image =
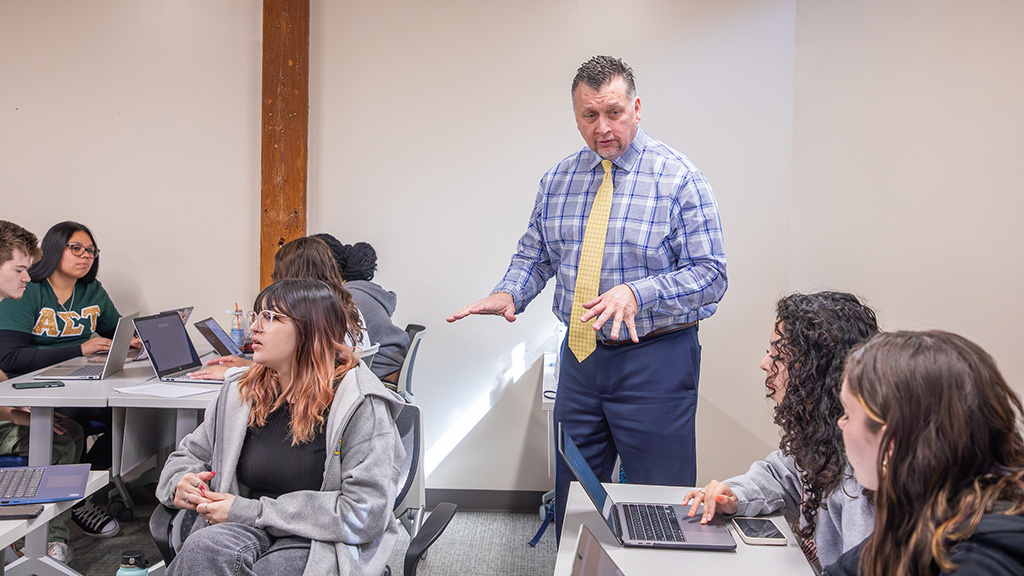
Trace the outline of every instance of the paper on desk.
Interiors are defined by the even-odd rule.
[[[156,384],[139,385],[129,387],[115,388],[118,392],[154,396],[168,398],[179,398],[208,392],[211,390],[168,384],[160,383]]]

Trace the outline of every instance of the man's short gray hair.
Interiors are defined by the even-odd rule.
[[[572,83],[571,93],[575,99],[575,91],[581,82],[598,91],[606,84],[616,77],[622,77],[626,84],[628,96],[632,99],[636,96],[635,82],[632,69],[620,59],[609,56],[595,56],[580,66]]]

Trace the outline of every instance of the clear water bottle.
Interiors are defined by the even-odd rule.
[[[231,326],[231,339],[239,349],[243,349],[245,344],[246,323],[244,319],[244,314],[238,307],[237,303],[234,311],[227,311],[233,316]]]
[[[121,564],[115,576],[146,576],[148,564],[144,551],[140,549],[135,550],[126,550],[121,553]]]

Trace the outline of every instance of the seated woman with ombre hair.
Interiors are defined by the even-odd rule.
[[[877,336],[852,353],[848,360],[841,397],[845,413],[839,421],[848,458],[859,483],[874,491],[877,511],[873,535],[826,570],[829,575],[863,574],[868,576],[953,574],[995,576],[1024,574],[1024,439],[1021,434],[1022,404],[1017,394],[1006,384],[992,357],[974,343],[956,334],[934,331],[889,333]]]
[[[394,420],[404,406],[402,400],[383,386],[345,343],[348,328],[346,311],[331,286],[314,279],[289,279],[274,283],[256,296],[252,326],[255,365],[243,374],[228,378],[218,399],[207,409],[204,423],[182,441],[165,465],[156,494],[165,505],[198,511],[195,526],[167,571],[169,575],[283,574],[380,576],[399,537],[393,509],[404,451]]]

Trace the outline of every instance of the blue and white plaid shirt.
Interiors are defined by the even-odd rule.
[[[640,131],[626,151],[613,161],[614,192],[605,245],[599,294],[625,282],[633,291],[640,308],[634,320],[640,336],[662,327],[711,317],[728,286],[721,224],[712,190],[704,176],[685,156]],[[505,291],[513,296],[518,314],[538,294],[553,275],[557,279],[552,312],[565,324],[570,321],[578,261],[590,209],[603,177],[602,160],[592,149],[586,148],[560,162],[543,176],[528,229],[521,238],[506,275],[492,292]],[[597,337],[609,340],[612,322],[606,323]],[[630,338],[623,327],[619,339]]]

